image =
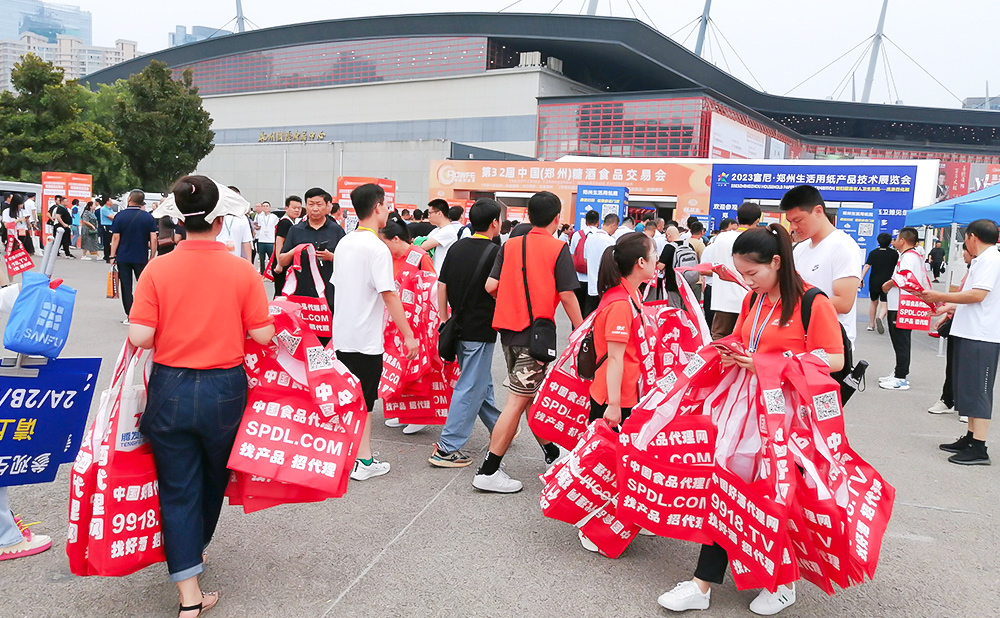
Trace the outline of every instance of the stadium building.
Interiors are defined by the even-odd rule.
[[[787,159],[941,159],[939,189],[953,197],[1000,178],[1000,114],[975,109],[944,109],[781,97],[762,92],[723,72],[639,20],[606,17],[499,13],[450,13],[348,19],[290,25],[205,40],[160,51],[93,73],[83,79],[93,87],[127,77],[157,59],[177,71],[190,69],[214,121],[215,148],[197,170],[236,185],[252,200],[277,200],[315,185],[332,188],[339,176],[385,177],[397,181],[396,202],[423,204],[428,198],[431,162],[440,159],[554,160],[567,156]]]

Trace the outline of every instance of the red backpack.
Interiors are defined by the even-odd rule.
[[[576,272],[582,274],[587,274],[587,265],[584,254],[584,247],[587,235],[582,229],[576,233],[581,235],[573,252],[573,261]]]

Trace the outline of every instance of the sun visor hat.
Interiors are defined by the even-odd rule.
[[[172,194],[162,200],[152,214],[156,218],[168,216],[184,221],[185,216],[193,216],[204,215],[205,221],[210,222],[219,217],[227,215],[246,215],[250,209],[250,203],[240,195],[224,185],[210,179],[217,187],[219,194],[219,201],[209,213],[199,212],[185,214],[180,211]]]

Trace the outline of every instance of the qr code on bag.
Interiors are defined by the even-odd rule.
[[[301,337],[294,336],[288,330],[284,330],[277,335],[277,339],[282,343],[289,354],[294,355],[301,341]]]
[[[309,371],[316,371],[334,368],[334,364],[327,350],[320,346],[306,347],[306,354],[307,366]]]
[[[707,363],[702,356],[697,355],[692,358],[683,371],[684,375],[690,378],[702,368]]]
[[[770,389],[763,391],[764,398],[767,414],[784,414],[785,410],[785,400],[781,389]]]
[[[816,413],[817,420],[822,421],[837,417],[841,415],[841,411],[836,392],[831,391],[813,397],[813,402]]]
[[[858,236],[865,237],[872,236],[874,231],[874,222],[870,221],[866,222],[860,222],[858,225]]]

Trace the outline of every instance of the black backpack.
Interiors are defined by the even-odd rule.
[[[868,365],[867,361],[860,361],[856,369],[853,360],[853,346],[842,324],[837,321],[841,332],[844,351],[844,364],[842,369],[831,373],[831,377],[840,384],[841,394],[841,404],[844,405],[859,388],[859,384],[863,382],[864,373]],[[809,289],[804,293],[800,307],[800,313],[804,332],[808,333],[812,306],[817,295],[828,297],[821,289],[814,287]],[[755,291],[751,296],[750,307],[754,305],[758,296]]]

